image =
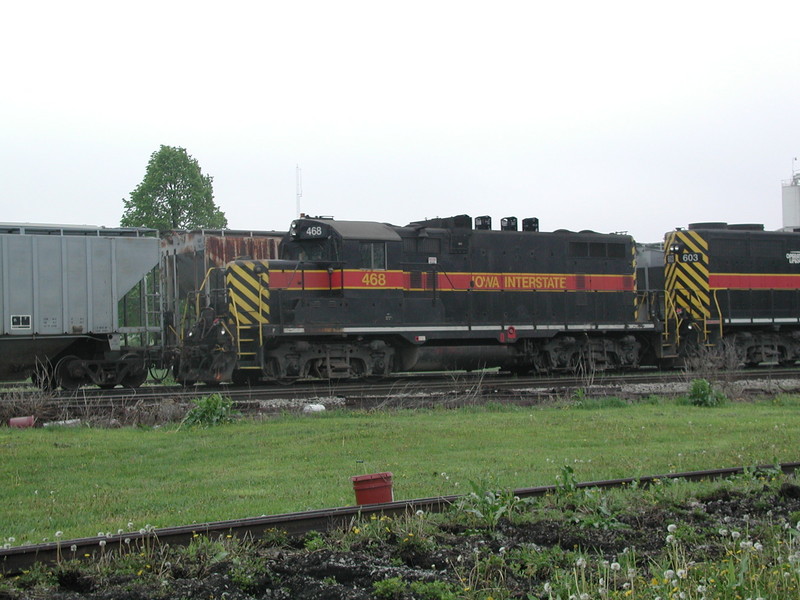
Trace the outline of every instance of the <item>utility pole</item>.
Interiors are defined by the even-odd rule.
[[[300,217],[301,213],[301,208],[302,186],[302,177],[301,170],[298,163],[296,166],[296,216]]]

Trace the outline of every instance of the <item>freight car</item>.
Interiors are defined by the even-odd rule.
[[[664,248],[664,356],[683,358],[711,348],[723,357],[726,350],[733,355],[733,360],[752,367],[765,361],[789,366],[800,359],[800,232],[764,231],[763,225],[728,225],[724,223],[698,223],[666,234]]]
[[[329,218],[299,218],[282,241],[279,260],[237,260],[226,266],[224,303],[208,298],[192,330],[185,336],[176,376],[185,383],[269,380],[287,382],[308,377],[351,378],[386,375],[398,371],[499,368],[521,373],[577,369],[634,368],[644,362],[653,363],[660,348],[658,325],[640,313],[636,290],[634,241],[629,235],[563,231],[539,232],[537,219],[525,219],[519,232],[515,217],[503,219],[500,231],[491,229],[490,218],[462,216],[413,222],[404,228],[376,222],[337,221]]]
[[[90,382],[105,388],[120,384],[136,387],[146,378],[153,335],[159,337],[163,329],[158,305],[146,302],[154,299],[152,284],[156,279],[146,276],[159,264],[159,241],[156,230],[121,228],[117,229],[5,223],[0,225],[0,314],[3,320],[0,335],[0,380],[17,380],[30,376],[41,386],[59,386],[71,389]]]

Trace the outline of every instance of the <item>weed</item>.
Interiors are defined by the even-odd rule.
[[[462,497],[455,505],[456,510],[472,516],[478,523],[494,529],[503,517],[508,519],[525,503],[510,490],[498,491],[490,490],[474,482],[470,482],[473,491]]]
[[[691,382],[689,396],[689,400],[692,405],[703,407],[716,407],[724,404],[727,400],[726,396],[720,391],[715,389],[711,383],[705,379],[696,379]]]
[[[312,551],[324,549],[327,545],[327,542],[324,536],[320,533],[316,531],[312,531],[305,535],[303,542],[303,547],[307,550]]]
[[[232,422],[235,418],[239,416],[238,412],[233,411],[233,404],[231,399],[218,393],[215,393],[208,396],[194,400],[195,407],[190,410],[182,422],[181,426],[206,428]]]
[[[415,581],[409,585],[414,597],[423,600],[456,600],[457,596],[455,586],[449,583],[442,581]]]
[[[402,598],[408,589],[408,585],[401,577],[392,577],[379,581],[373,582],[373,592],[375,597],[389,600],[393,600]]]
[[[556,484],[556,494],[562,496],[569,496],[573,494],[578,490],[577,483],[578,483],[574,475],[574,469],[568,465],[563,465],[560,470],[560,474],[556,476],[557,483]]]

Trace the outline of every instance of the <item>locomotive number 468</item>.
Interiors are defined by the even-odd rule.
[[[363,285],[368,286],[386,286],[386,274],[382,273],[373,273],[365,273],[361,281]]]

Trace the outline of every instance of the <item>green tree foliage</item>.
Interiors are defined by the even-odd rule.
[[[197,160],[190,156],[184,148],[161,145],[160,149],[152,154],[143,180],[124,202],[124,211],[120,226],[137,227],[149,227],[161,230],[180,229],[222,228],[227,226],[227,218],[214,202],[213,196],[212,177],[203,174]]]

